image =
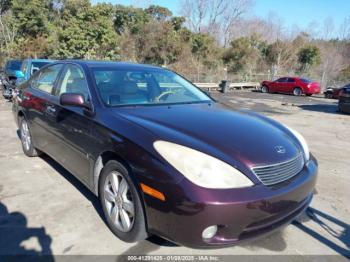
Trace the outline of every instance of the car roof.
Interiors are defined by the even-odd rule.
[[[24,60],[16,59],[11,59],[6,62],[7,63],[17,62],[21,62]]]
[[[30,59],[25,59],[26,61],[37,62],[54,62],[57,60],[45,59],[36,59],[28,58]]]
[[[55,62],[68,63],[75,63],[80,65],[84,65],[91,68],[96,68],[100,67],[101,68],[110,67],[118,69],[118,68],[125,69],[167,69],[165,68],[164,68],[152,65],[144,64],[140,64],[128,62],[124,62],[106,61],[102,61],[82,60],[60,60],[62,61],[57,61]]]

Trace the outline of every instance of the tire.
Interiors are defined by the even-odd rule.
[[[21,119],[20,117],[19,129],[21,142],[23,151],[26,156],[31,157],[35,157],[39,155],[42,153],[33,146],[33,140],[30,131],[27,121],[23,116]]]
[[[126,242],[137,242],[146,239],[148,236],[146,228],[146,223],[144,211],[140,196],[132,179],[130,178],[128,170],[120,163],[114,160],[110,160],[103,168],[99,182],[99,196],[106,222],[111,231],[120,239]],[[121,188],[125,188],[124,192],[119,191]]]
[[[339,106],[339,102],[338,105],[337,112],[342,113],[343,113],[343,112],[340,105]]]
[[[261,88],[261,92],[264,93],[269,93],[269,88],[266,86],[262,86]]]
[[[311,97],[313,95],[311,94],[306,94],[306,96]]]
[[[302,94],[302,92],[301,88],[297,87],[295,89],[294,87],[293,94],[295,96],[301,96]]]

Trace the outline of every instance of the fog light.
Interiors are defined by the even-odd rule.
[[[202,238],[205,239],[209,239],[213,237],[214,237],[217,232],[217,226],[215,225],[208,227],[204,230],[203,230],[202,234]]]

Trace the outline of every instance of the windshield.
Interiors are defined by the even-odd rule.
[[[304,78],[301,78],[300,80],[305,83],[312,83],[312,81],[308,79]]]
[[[108,68],[92,68],[97,88],[104,103],[108,106],[133,105],[146,105],[167,104],[190,103],[206,102],[211,101],[211,99],[191,83],[178,75],[168,70],[138,69],[132,70],[127,70]]]

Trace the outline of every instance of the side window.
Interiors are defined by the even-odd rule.
[[[22,71],[25,76],[26,74],[26,73],[28,65],[27,61],[24,61],[22,64],[21,71]]]
[[[282,83],[285,82],[285,78],[279,78],[276,82]]]
[[[59,96],[64,93],[78,93],[83,95],[86,101],[90,100],[89,99],[89,92],[87,80],[86,80],[83,72],[82,69],[75,65],[67,65],[67,66],[62,75],[61,79],[60,84],[56,91],[56,95]]]
[[[57,77],[63,65],[59,64],[58,65],[54,65],[44,69],[43,71],[39,73],[38,77],[35,78],[33,82],[33,87],[40,90],[51,94]]]
[[[288,81],[286,82],[290,83],[294,83],[296,81],[292,78],[288,78]]]

